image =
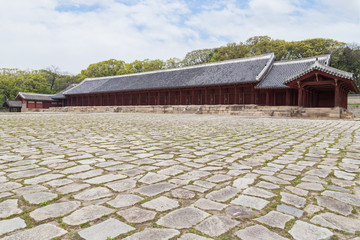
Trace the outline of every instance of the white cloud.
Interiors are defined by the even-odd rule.
[[[304,9],[299,0],[250,0],[246,3],[238,1],[213,0],[202,3],[190,0],[143,0],[139,1],[103,0],[18,0],[3,2],[0,11],[0,30],[1,34],[0,43],[0,67],[17,67],[23,69],[34,69],[45,68],[52,65],[58,66],[61,70],[76,74],[92,63],[113,58],[129,61],[137,59],[154,58],[166,59],[172,57],[183,57],[188,51],[201,48],[217,47],[228,42],[238,42],[243,41],[255,35],[268,35],[274,38],[289,40],[299,40],[315,37],[325,37],[347,42],[356,42],[360,37],[359,11],[356,10],[360,2],[356,0],[342,1],[340,6],[336,0],[319,0]],[[83,11],[82,5],[100,7],[92,11]],[[75,8],[79,11],[69,11]]]

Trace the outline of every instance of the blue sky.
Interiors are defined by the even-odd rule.
[[[360,41],[360,0],[354,0],[210,0],[206,1],[184,0],[30,0],[3,1],[0,11],[0,53],[0,67],[27,69],[39,69],[57,65],[61,71],[76,74],[90,64],[112,58],[128,61],[147,58],[165,60],[172,57],[183,58],[187,52],[197,49],[218,47],[230,42],[243,42],[252,36],[267,35],[275,39],[283,39],[288,41],[322,37],[351,43]]]

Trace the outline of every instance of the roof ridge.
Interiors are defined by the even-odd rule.
[[[310,57],[305,58],[293,59],[287,60],[275,61],[274,64],[277,65],[285,64],[290,63],[295,63],[306,62],[313,61],[320,58],[324,58],[328,60],[330,60],[331,54],[324,54],[322,55],[318,55]],[[327,65],[328,65],[330,61],[326,61]]]
[[[21,94],[19,93],[23,94],[36,95],[43,95],[46,96],[44,95],[48,96],[52,96],[56,94],[49,94],[35,93],[21,92],[18,93]]]
[[[263,79],[264,79],[264,77],[270,70],[274,62],[275,58],[275,57],[274,53],[272,53],[270,58],[260,73],[256,76],[256,80],[259,81]]]

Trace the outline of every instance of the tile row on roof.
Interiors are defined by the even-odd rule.
[[[19,92],[18,96],[25,100],[30,100],[47,101],[51,101],[53,100],[52,96],[54,95],[50,94],[45,94],[33,93]]]
[[[207,64],[197,65],[189,67],[180,68],[149,72],[98,78],[89,78],[84,80],[75,87],[63,93],[66,95],[124,91],[158,89],[178,88],[185,87],[195,87],[230,84],[245,83],[258,83],[270,68],[274,60],[274,53],[244,58],[221,62]]]

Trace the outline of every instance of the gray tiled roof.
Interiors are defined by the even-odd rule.
[[[7,100],[4,104],[5,106],[5,104],[9,107],[15,107],[20,108],[22,107],[22,103],[21,101],[11,100]]]
[[[31,100],[48,101],[53,101],[52,96],[54,95],[46,94],[30,93],[23,92],[19,92],[18,96],[19,96],[23,99],[27,100]]]
[[[100,78],[86,79],[75,87],[64,92],[65,95],[93,93],[110,92],[123,91],[172,88],[195,86],[207,86],[223,84],[228,84],[254,82],[260,81],[271,65],[275,56],[271,53],[252,57],[214,63],[193,66],[189,67],[150,72],[124,75]]]
[[[286,79],[286,83],[290,82],[300,77],[301,77],[314,70],[319,70],[323,72],[328,73],[335,76],[346,79],[353,80],[354,80],[353,75],[353,73],[351,73],[334,68],[320,63],[321,62],[316,61],[316,62],[307,68],[302,71],[297,73],[290,77]]]
[[[63,93],[68,90],[76,86],[78,84],[72,84],[60,92],[52,96],[53,99],[57,100],[61,99],[65,99],[66,98],[64,94]]]
[[[317,59],[321,63],[325,65],[329,65],[330,59],[330,55],[323,55],[321,56],[314,57],[303,59],[298,60],[284,61],[276,62],[273,64],[271,69],[265,77],[256,87],[261,89],[264,88],[288,88],[284,83],[292,76],[301,72],[313,65]]]

